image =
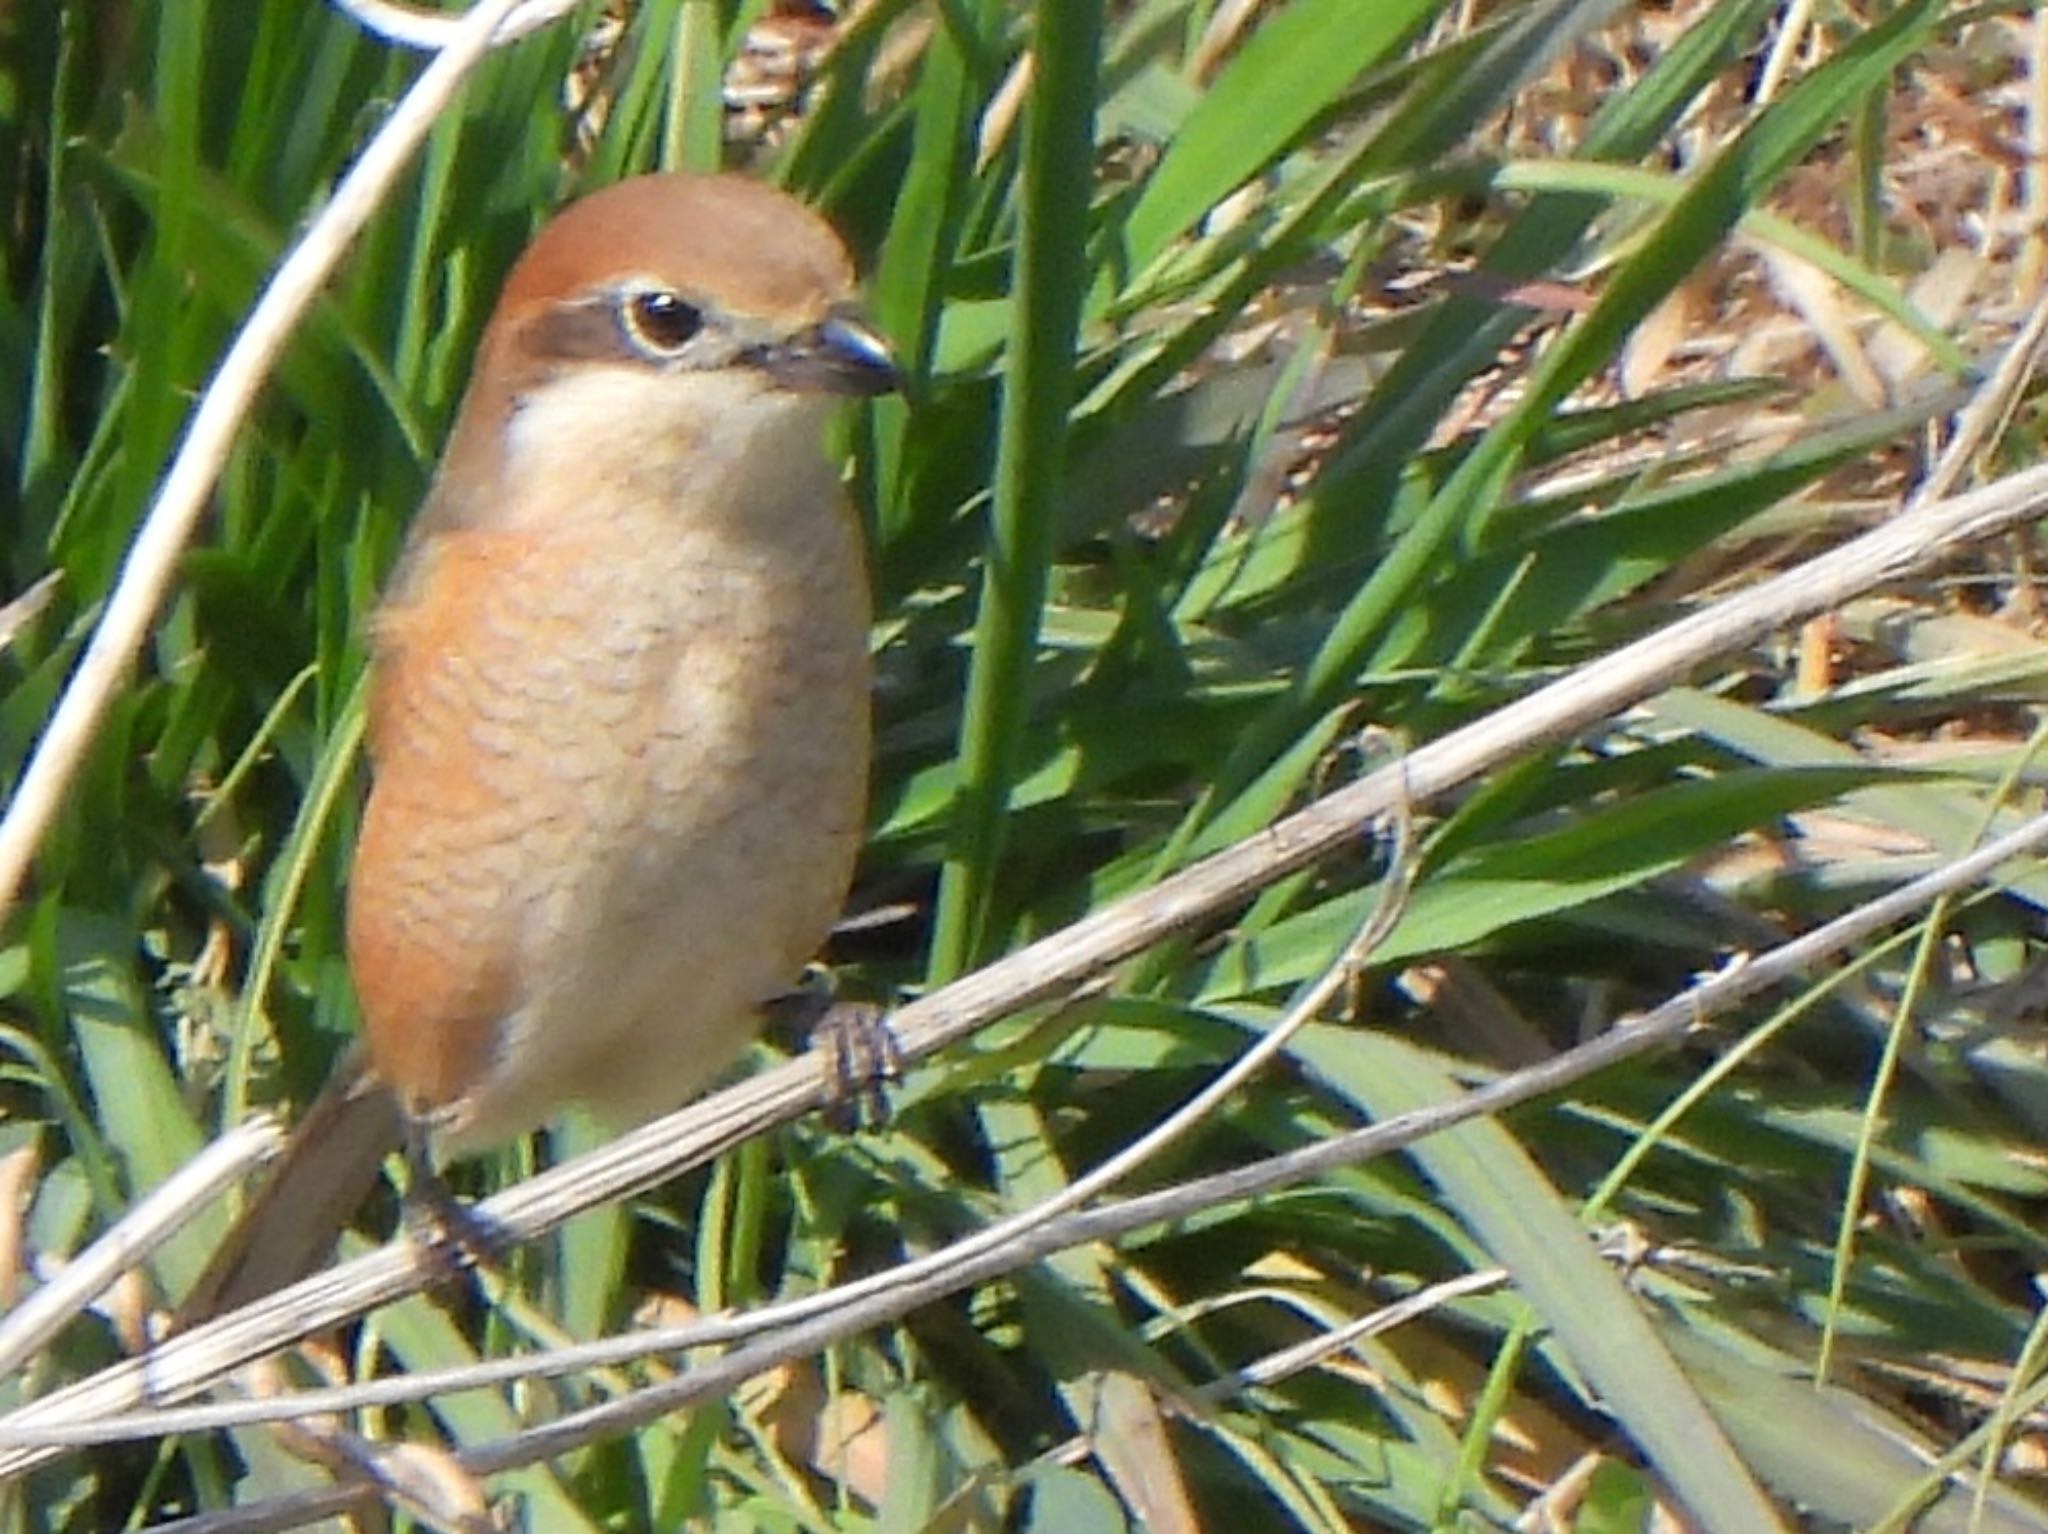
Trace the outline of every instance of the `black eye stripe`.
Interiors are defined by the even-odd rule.
[[[666,354],[676,353],[700,331],[703,325],[702,312],[671,290],[648,289],[627,295],[621,307],[621,320],[630,336],[648,350]]]

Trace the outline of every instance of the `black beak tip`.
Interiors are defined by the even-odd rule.
[[[903,380],[888,342],[863,319],[852,315],[833,315],[818,326],[816,359],[834,392],[870,397],[898,392]]]

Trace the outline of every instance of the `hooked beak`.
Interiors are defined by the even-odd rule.
[[[806,391],[870,397],[896,392],[902,382],[889,343],[857,312],[838,309],[808,331],[775,348],[765,360],[771,374],[786,387]]]

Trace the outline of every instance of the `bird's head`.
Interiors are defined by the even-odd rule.
[[[554,468],[572,460],[601,466],[638,453],[682,458],[749,450],[767,428],[812,422],[831,396],[889,393],[899,382],[888,346],[861,316],[847,250],[822,218],[780,190],[731,175],[660,174],[620,182],[574,203],[546,225],[512,269],[479,349],[473,377],[442,469],[438,510],[462,520],[462,504],[539,460]]]

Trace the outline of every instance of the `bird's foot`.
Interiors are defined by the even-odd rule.
[[[827,1113],[836,1127],[849,1130],[882,1125],[890,1115],[886,1087],[902,1078],[903,1052],[890,1029],[885,1011],[874,1004],[835,999],[823,985],[809,985],[770,1000],[762,1009],[770,1021],[803,1032],[822,1055],[829,1086]]]
[[[456,1194],[433,1163],[425,1125],[416,1120],[409,1122],[406,1143],[409,1178],[402,1211],[409,1235],[438,1268],[438,1284],[452,1283],[470,1269],[498,1267],[512,1244],[504,1231]]]
[[[889,1119],[888,1087],[902,1078],[904,1061],[902,1051],[882,1008],[869,1003],[838,1001],[827,1006],[812,1028],[812,1037],[824,1056],[831,1089],[829,1111],[841,1128],[879,1127]]]

